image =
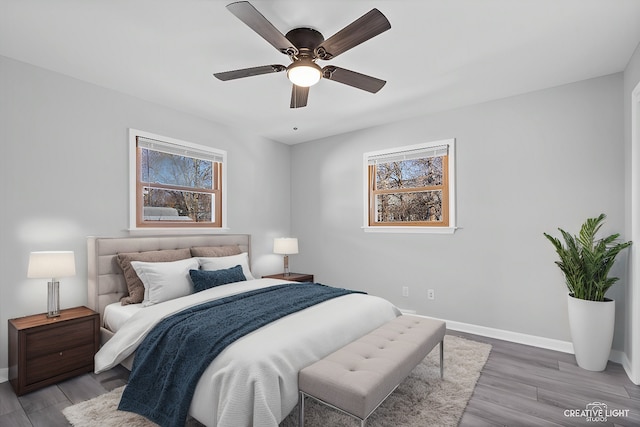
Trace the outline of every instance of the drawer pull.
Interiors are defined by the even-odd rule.
[[[62,356],[63,354],[64,353],[60,352],[59,355]]]

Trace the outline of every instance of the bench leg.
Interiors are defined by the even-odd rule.
[[[444,341],[443,339],[440,343],[440,371],[441,379],[443,379],[444,375]]]
[[[299,427],[304,427],[304,403],[305,397],[303,392],[299,392],[299,398],[298,409],[299,409],[298,413],[299,423],[298,422]]]

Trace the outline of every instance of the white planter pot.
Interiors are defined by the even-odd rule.
[[[581,368],[592,371],[603,371],[606,367],[610,354],[614,331],[615,315],[615,301],[607,299],[602,302],[583,300],[568,295],[568,311],[570,327],[576,361]]]

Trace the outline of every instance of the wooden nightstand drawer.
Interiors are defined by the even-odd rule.
[[[66,322],[60,326],[54,325],[48,328],[42,328],[26,334],[26,345],[29,350],[27,358],[29,359],[41,357],[42,355],[60,352],[84,344],[93,344],[93,338],[94,330],[93,319],[89,318],[78,321],[72,321]]]
[[[85,307],[78,307],[70,309],[62,310],[59,317],[47,318],[45,314],[41,314],[8,320],[9,352],[9,380],[17,395],[23,394],[83,373],[92,371],[94,367],[94,357],[99,345],[99,314]]]
[[[28,385],[74,371],[79,369],[90,372],[93,368],[94,346],[91,342],[83,346],[67,349],[27,360],[26,367],[26,384]]]

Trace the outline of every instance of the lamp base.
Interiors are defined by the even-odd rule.
[[[59,300],[59,282],[54,280],[48,282],[48,287],[47,314],[47,318],[60,317]]]
[[[288,255],[284,255],[284,271],[283,275],[286,276],[290,276],[289,263]]]

